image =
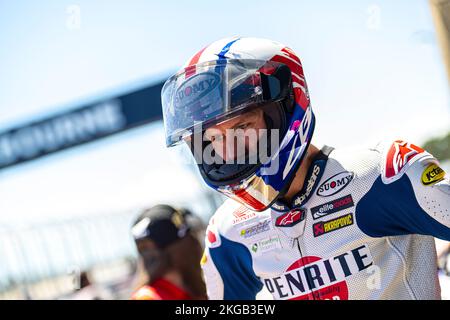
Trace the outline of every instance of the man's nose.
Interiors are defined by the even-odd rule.
[[[225,137],[225,161],[230,161],[235,160],[237,156],[236,153],[236,139],[232,138],[231,138],[226,139]]]
[[[226,162],[231,161],[236,159],[236,143],[235,139],[228,139],[224,136],[220,141],[215,141],[213,145],[214,148],[217,153],[219,153],[220,157]]]

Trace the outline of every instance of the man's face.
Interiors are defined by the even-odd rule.
[[[236,117],[217,124],[207,129],[204,136],[206,140],[211,141],[212,146],[217,155],[227,162],[232,161],[250,154],[255,154],[257,151],[259,139],[267,127],[265,122],[263,110],[259,109],[256,109]]]

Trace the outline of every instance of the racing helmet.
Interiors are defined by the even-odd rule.
[[[277,42],[265,39],[236,37],[219,40],[205,47],[188,60],[181,70],[166,81],[161,92],[163,114],[167,146],[174,146],[184,141],[189,145],[204,181],[212,188],[241,203],[248,208],[255,211],[264,211],[286,193],[305,155],[314,131],[315,118],[310,105],[310,100],[301,62],[298,56],[289,48]],[[262,110],[268,136],[259,147],[260,151],[264,149],[265,157],[256,157],[256,161],[248,161],[251,156],[247,153],[242,157],[247,161],[211,161],[211,155],[217,160],[217,156],[211,148],[211,140],[205,139],[204,134],[208,129],[252,111]]]

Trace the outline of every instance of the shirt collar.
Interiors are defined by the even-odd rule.
[[[318,185],[321,178],[325,169],[329,154],[332,152],[333,148],[325,145],[314,158],[308,170],[307,174],[305,178],[305,182],[302,188],[293,198],[290,204],[289,204],[282,200],[277,200],[272,206],[273,210],[281,212],[285,212],[293,209],[302,207],[310,199]]]

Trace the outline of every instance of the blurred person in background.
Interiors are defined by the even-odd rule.
[[[450,241],[450,180],[435,157],[420,147],[404,140],[386,141],[364,147],[336,149],[325,145],[318,148],[311,143],[315,125],[315,119],[300,58],[291,49],[280,43],[266,39],[233,37],[216,41],[195,54],[180,71],[166,81],[161,93],[167,146],[185,142],[190,148],[203,178],[209,186],[229,197],[211,219],[207,230],[205,257],[203,267],[209,299],[253,299],[264,286],[274,299],[328,300],[359,299],[437,299],[441,297],[437,271],[437,256],[433,237]],[[345,84],[338,83],[343,89],[342,100],[336,103],[336,134],[341,126],[351,125],[344,114],[339,115],[339,104],[345,103]]]
[[[450,300],[450,244],[441,240],[436,239],[436,244],[438,259],[439,275],[440,285],[441,283],[442,298],[446,300]]]
[[[206,299],[206,290],[202,275],[200,264],[203,248],[198,233],[202,231],[202,223],[199,218],[195,216],[187,210],[179,210],[167,205],[156,205],[142,213],[132,227],[132,234],[135,240],[140,259],[141,267],[145,274],[145,284],[132,295],[132,300],[179,300]]]
[[[447,242],[440,244],[438,242],[437,247],[438,265],[438,266],[442,273],[449,277],[450,277],[450,244]],[[437,239],[437,241],[442,241]]]

